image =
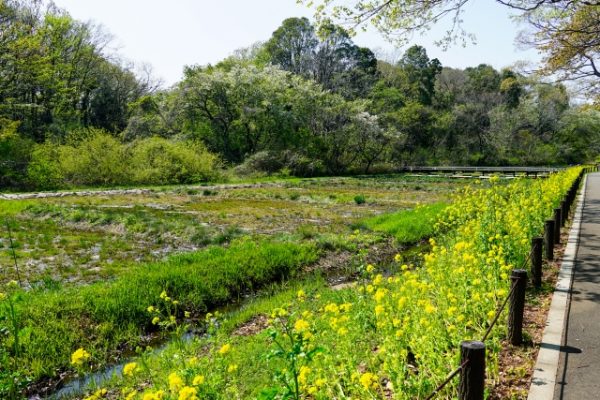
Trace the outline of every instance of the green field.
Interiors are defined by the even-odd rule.
[[[145,346],[160,339],[165,334],[148,317],[146,309],[164,289],[181,303],[177,316],[187,309],[189,330],[204,330],[203,316],[207,312],[257,296],[264,299],[279,292],[284,293],[299,282],[311,285],[326,286],[356,278],[367,262],[387,264],[397,252],[414,261],[419,252],[410,250],[412,245],[431,235],[432,220],[455,191],[470,181],[388,175],[357,178],[324,178],[199,187],[195,186],[154,188],[134,194],[71,195],[21,200],[2,200],[0,211],[3,220],[0,259],[2,283],[19,280],[24,288],[12,296],[16,318],[4,320],[6,336],[0,360],[3,364],[1,389],[6,396],[18,398],[19,393],[51,393],[59,377],[73,375],[75,370],[68,360],[72,352],[81,346],[93,354],[93,371],[116,362],[138,346]]]

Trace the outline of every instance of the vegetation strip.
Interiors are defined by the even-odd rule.
[[[490,189],[466,189],[444,212],[436,226],[445,232],[432,241],[432,251],[424,256],[424,267],[416,269],[399,261],[400,274],[385,279],[371,266],[365,266],[364,280],[355,287],[336,291],[312,288],[299,291],[270,312],[270,327],[254,335],[241,337],[218,331],[219,322],[208,316],[215,333],[210,338],[181,347],[175,345],[163,354],[140,359],[136,364],[137,372],[116,380],[109,393],[136,396],[164,394],[165,398],[177,398],[183,392],[210,398],[274,398],[278,396],[326,398],[338,397],[413,398],[430,394],[457,364],[456,351],[461,341],[480,337],[492,321],[498,306],[508,293],[508,271],[524,262],[531,237],[539,235],[549,211],[560,201],[580,170],[576,168],[552,176],[544,181],[519,180],[504,186],[493,181]],[[493,381],[498,377],[496,360],[505,326],[500,319],[488,342],[488,376]],[[454,397],[455,386],[442,390],[441,397]]]
[[[195,316],[218,305],[224,304],[268,283],[282,279],[298,272],[301,266],[314,262],[320,256],[317,248],[309,243],[297,244],[264,240],[260,241],[239,240],[224,248],[215,246],[195,253],[173,256],[164,261],[138,267],[112,283],[100,283],[78,288],[69,288],[39,292],[35,291],[23,292],[12,287],[1,304],[3,315],[8,315],[6,308],[14,309],[12,325],[3,347],[3,355],[7,358],[6,346],[14,350],[10,352],[12,374],[25,375],[35,380],[45,377],[51,377],[69,367],[69,355],[74,350],[73,345],[85,347],[97,362],[103,362],[111,355],[118,354],[117,347],[125,342],[128,347],[136,347],[141,334],[155,331],[160,321],[148,319],[147,306],[165,289],[193,311]],[[185,316],[177,302],[170,311],[179,318]],[[10,392],[4,394],[14,398],[21,388],[9,386]]]

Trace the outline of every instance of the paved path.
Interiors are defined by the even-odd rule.
[[[583,211],[579,246],[576,257],[573,284],[570,304],[567,310],[567,317],[555,387],[554,400],[573,400],[600,399],[600,173],[590,173],[588,178]]]

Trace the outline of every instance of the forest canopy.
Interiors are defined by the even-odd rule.
[[[66,11],[38,0],[5,0],[0,2],[0,188],[51,188],[79,185],[157,184],[194,182],[224,178],[223,168],[238,175],[285,174],[304,176],[392,171],[404,165],[466,164],[475,165],[557,165],[584,162],[598,155],[600,116],[597,106],[572,103],[566,86],[509,69],[497,70],[486,63],[463,69],[450,68],[429,57],[424,46],[410,46],[398,60],[379,60],[371,50],[354,44],[351,32],[327,19],[317,26],[305,18],[288,18],[264,41],[239,50],[215,65],[186,65],[183,79],[169,88],[159,88],[150,76],[108,51],[108,35],[94,25],[74,20]],[[578,54],[561,49],[548,53],[547,68],[578,73]],[[576,15],[564,16],[566,22],[585,31],[577,38],[586,43],[596,40],[586,30],[596,11],[578,11]],[[531,36],[542,46],[555,49],[554,42],[561,40],[559,32],[549,36]]]

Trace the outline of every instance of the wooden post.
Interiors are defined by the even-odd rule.
[[[544,237],[545,255],[547,260],[553,260],[554,236],[554,220],[546,220],[545,225],[544,233]]]
[[[562,208],[555,208],[554,211],[554,243],[556,244],[560,244],[561,222],[562,222],[561,209]]]
[[[569,211],[568,200],[564,200],[560,202],[561,210],[561,226],[565,226],[565,224],[568,218]]]
[[[532,239],[531,246],[531,270],[533,281],[534,287],[539,288],[541,287],[542,277],[542,259],[543,237],[536,237]]]
[[[526,270],[519,269],[517,270],[513,270],[511,276],[511,285],[512,293],[509,302],[508,331],[508,338],[512,345],[521,345],[523,340],[522,333],[524,312],[525,300],[525,294],[527,282],[527,274]]]
[[[485,343],[477,341],[463,341],[461,344],[461,365],[468,360],[467,364],[463,367],[460,374],[459,395],[460,400],[484,400],[485,372]]]

